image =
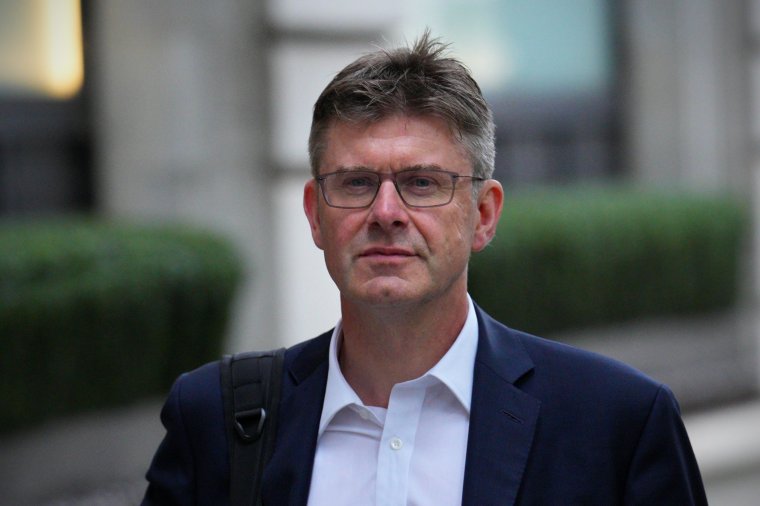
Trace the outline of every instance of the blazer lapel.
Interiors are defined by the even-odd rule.
[[[531,447],[540,405],[539,401],[518,389],[514,383],[533,368],[533,363],[516,337],[476,306],[479,325],[479,342],[476,356],[462,506],[510,505],[515,503]],[[290,351],[292,360],[286,354],[286,373],[279,415],[276,449],[263,475],[262,496],[264,505],[303,506],[307,504],[318,430],[327,376],[329,343],[331,331]]]
[[[303,506],[307,504],[319,425],[327,377],[329,344],[331,331],[319,337],[293,349],[294,358],[290,361],[286,355],[285,373],[279,416],[275,450],[262,478],[262,497],[264,505]]]
[[[518,389],[514,383],[533,368],[533,363],[520,342],[504,327],[490,318],[477,307],[479,326],[479,341],[475,367],[462,505],[483,506],[491,504],[510,505],[515,504],[531,447],[541,402]]]

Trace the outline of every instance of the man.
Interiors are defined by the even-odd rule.
[[[303,203],[314,242],[322,250],[329,273],[340,290],[341,318],[335,329],[286,351],[276,446],[263,475],[262,496],[264,505],[397,505],[626,504],[671,505],[707,504],[698,469],[672,393],[666,387],[617,362],[509,329],[480,310],[467,295],[468,255],[484,248],[493,237],[502,209],[503,187],[491,178],[494,161],[494,129],[491,112],[467,70],[426,33],[412,48],[373,52],[350,64],[333,79],[315,104],[309,147],[313,178],[305,184]],[[168,431],[149,471],[146,504],[226,504],[229,474],[218,367],[216,362],[179,378],[161,414]]]

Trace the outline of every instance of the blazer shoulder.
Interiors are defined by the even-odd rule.
[[[522,375],[517,383],[528,391],[577,397],[578,395],[623,402],[651,403],[662,389],[668,390],[663,384],[631,366],[615,359],[570,345],[540,337],[508,327],[483,313],[485,337],[491,350],[502,350],[496,352],[501,362],[520,360],[530,364],[529,373]]]
[[[221,395],[220,364],[221,360],[215,360],[180,375],[176,381],[175,388],[179,387],[182,392],[192,394],[188,400],[193,400],[196,396],[217,395]]]
[[[221,360],[217,360],[207,363],[193,370],[181,374],[174,383],[170,396],[176,397],[184,411],[206,411],[211,410],[222,414],[222,410]],[[284,369],[294,371],[298,374],[308,375],[312,370],[327,358],[332,329],[316,337],[299,343],[290,347],[286,351],[284,359]]]
[[[304,341],[293,346],[286,350],[284,362],[284,373],[289,375],[293,382],[297,384],[301,382],[310,375],[321,365],[327,363],[331,336],[333,332],[332,329],[314,338]]]
[[[176,409],[191,438],[206,442],[210,438],[214,439],[212,444],[217,444],[220,436],[226,440],[224,432],[224,413],[220,372],[220,361],[217,360],[206,364],[179,376],[174,385],[167,401],[167,406],[173,402]]]
[[[597,375],[602,375],[613,380],[618,379],[622,381],[631,381],[642,386],[647,385],[655,389],[660,387],[661,383],[632,366],[621,361],[604,355],[569,344],[535,336],[530,334],[515,331],[528,352],[536,361],[549,364],[565,372],[576,372]]]

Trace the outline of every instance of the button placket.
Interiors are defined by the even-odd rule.
[[[407,504],[408,479],[416,432],[426,389],[420,385],[413,387],[396,385],[392,391],[386,415],[381,446],[378,455],[378,465],[376,503],[395,506],[401,506]]]

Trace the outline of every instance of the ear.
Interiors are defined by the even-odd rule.
[[[502,210],[504,195],[502,185],[496,180],[490,179],[483,182],[483,188],[481,188],[478,198],[475,227],[471,251],[478,252],[485,248],[490,242],[495,234]]]
[[[314,243],[319,249],[323,249],[322,237],[320,224],[319,207],[319,189],[316,180],[312,178],[307,181],[304,187],[303,202],[304,211],[309,222],[311,232]]]

